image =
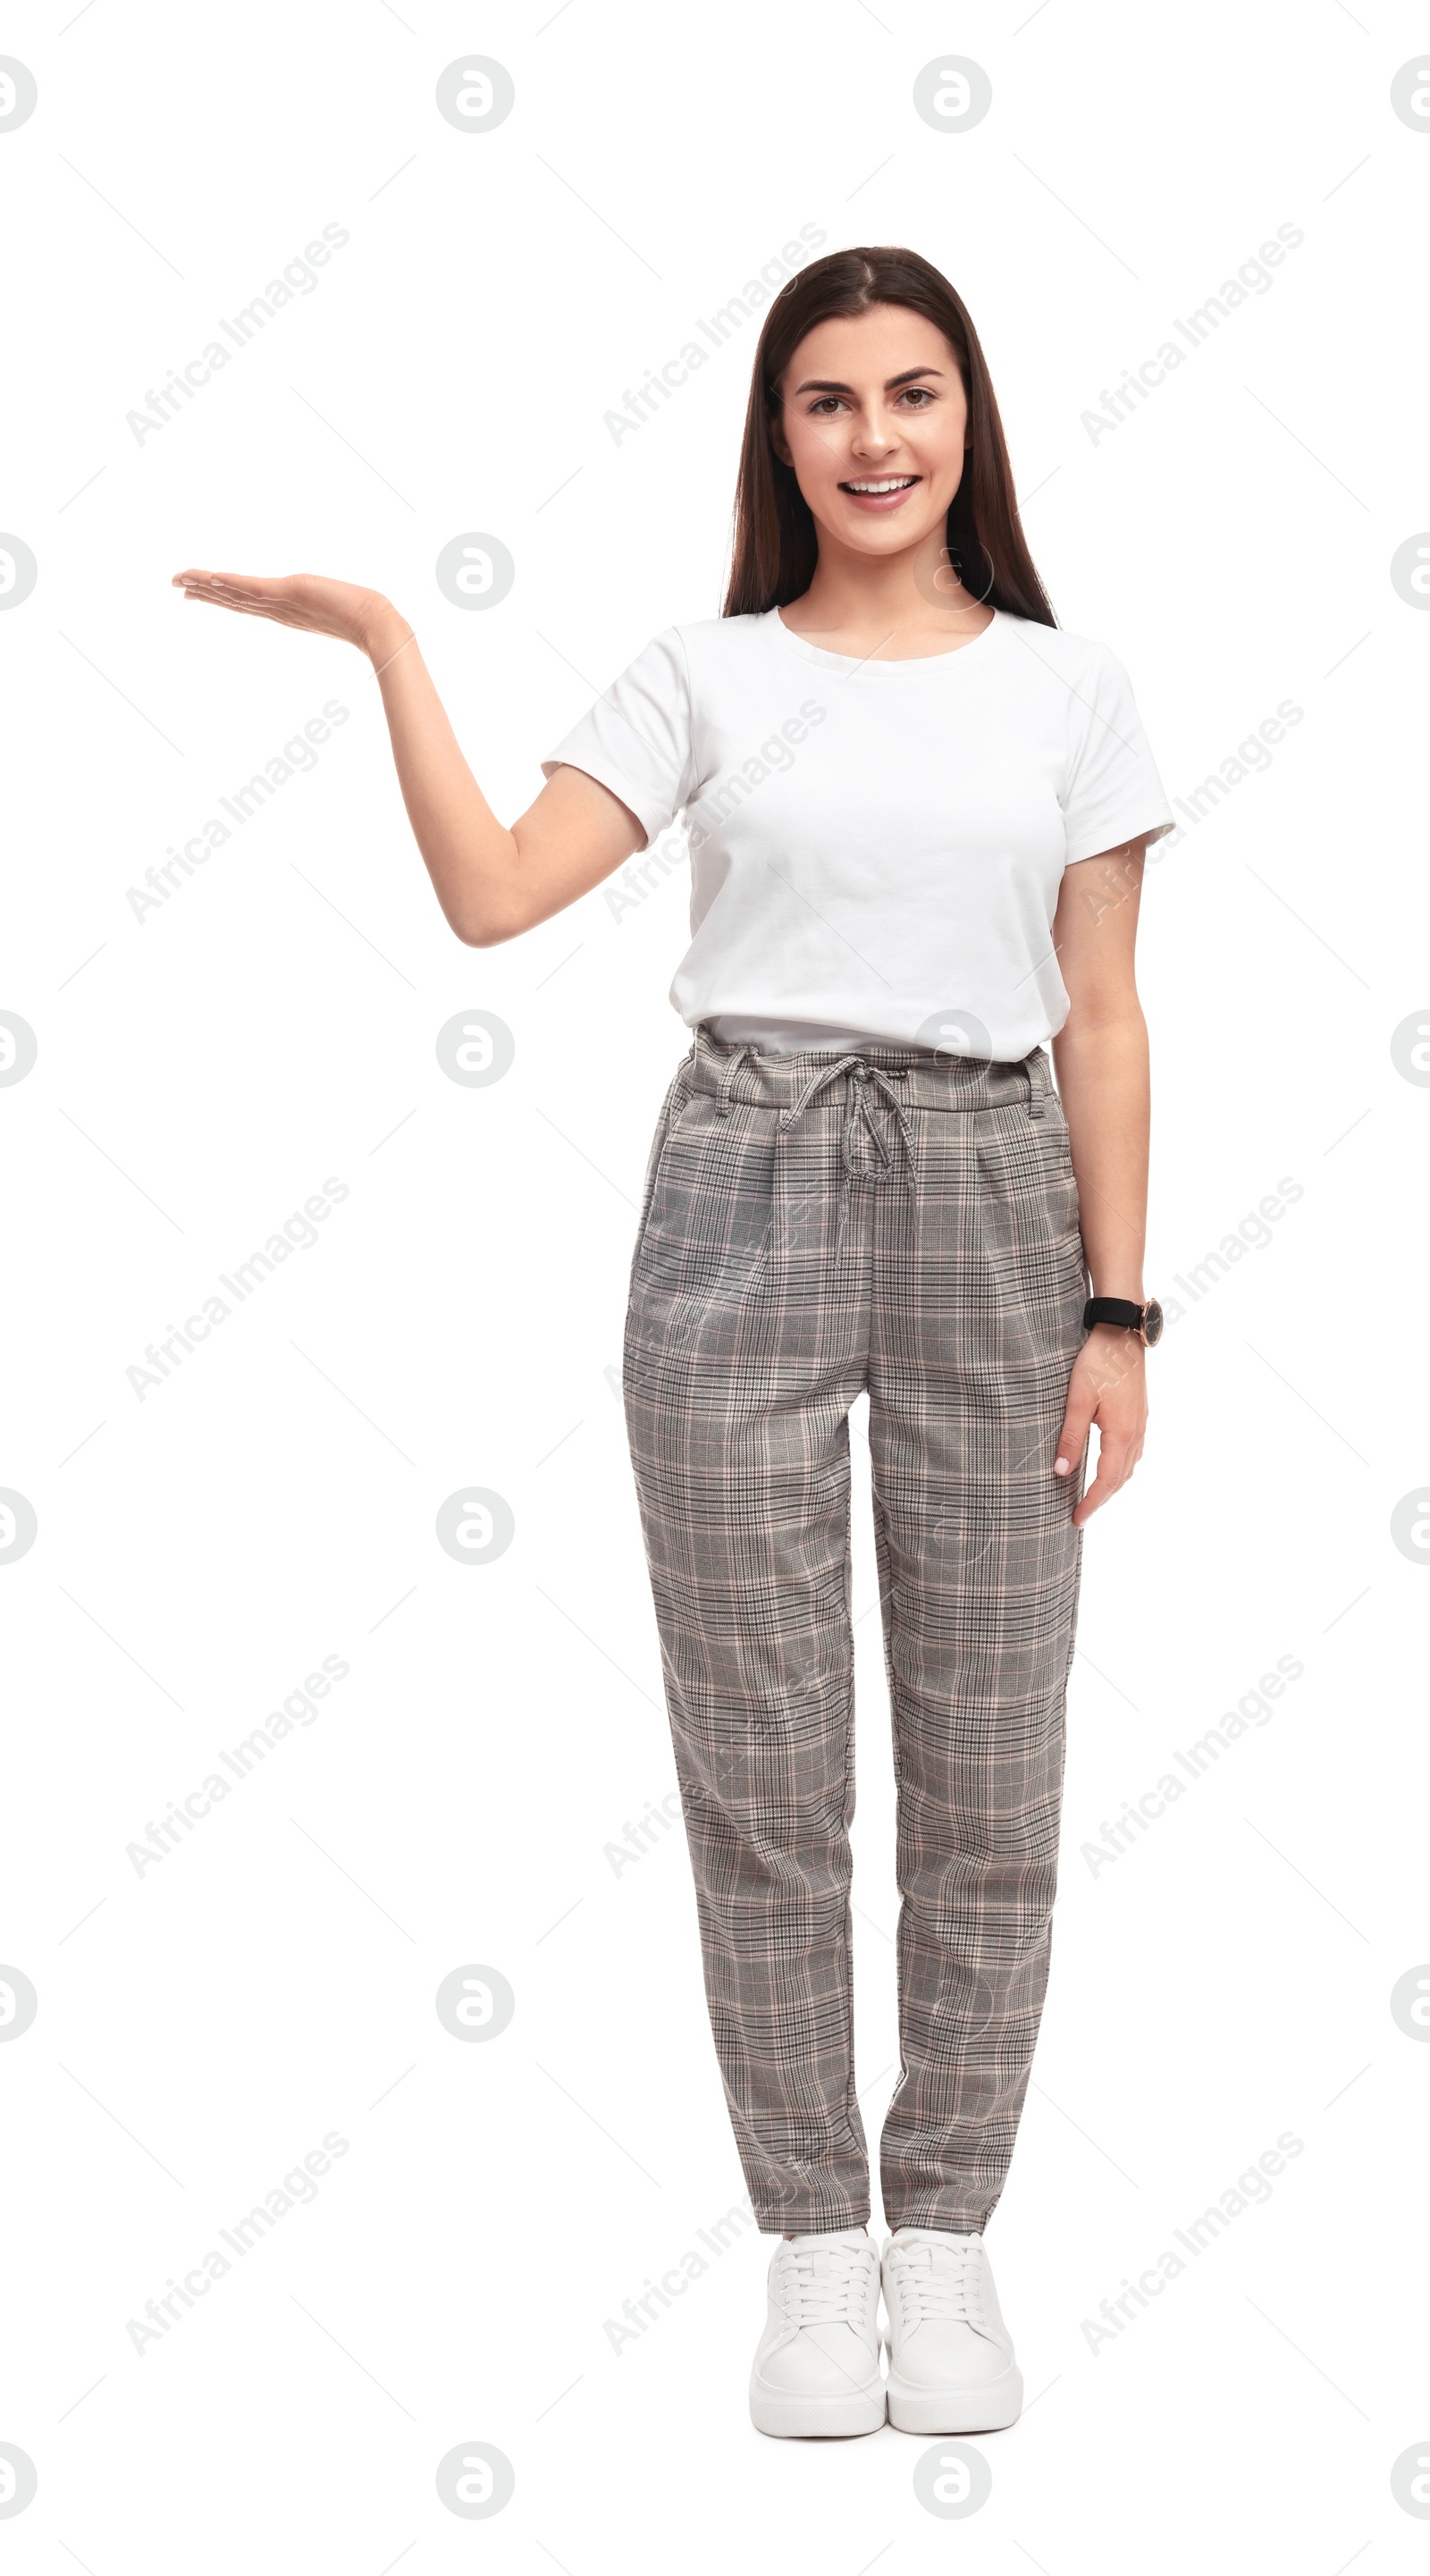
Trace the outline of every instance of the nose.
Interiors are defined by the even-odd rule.
[[[855,447],[862,454],[877,453],[881,458],[899,445],[900,435],[897,423],[891,423],[877,410],[856,430]]]

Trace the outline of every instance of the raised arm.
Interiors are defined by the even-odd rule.
[[[447,921],[465,945],[497,945],[557,913],[600,882],[646,844],[645,828],[620,799],[583,771],[562,765],[511,827],[497,821],[462,752],[408,622],[385,597],[361,587],[310,574],[263,578],[190,569],[172,577],[186,598],[346,641],[365,653],[377,675],[403,799],[412,829]]]

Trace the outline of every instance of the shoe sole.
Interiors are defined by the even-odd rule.
[[[1007,2428],[1019,2418],[1023,2399],[1022,2374],[1014,2364],[997,2379],[978,2387],[938,2391],[909,2385],[891,2371],[887,2384],[888,2421],[897,2429],[915,2434],[967,2434]]]
[[[885,2386],[881,2378],[871,2387],[832,2394],[799,2395],[766,2387],[753,2379],[750,2388],[750,2412],[754,2428],[767,2435],[786,2438],[851,2436],[869,2434],[886,2424]]]

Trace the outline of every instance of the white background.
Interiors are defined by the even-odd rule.
[[[0,1573],[10,1644],[1,1952],[38,1990],[34,2026],[3,2050],[11,2212],[1,2435],[35,2462],[39,2491],[5,2533],[14,2568],[596,2569],[688,2565],[990,2570],[1419,2567],[1426,2535],[1392,2495],[1391,2464],[1430,2439],[1421,2340],[1425,2050],[1392,2020],[1390,1988],[1426,1957],[1418,1565],[1391,1543],[1391,1511],[1426,1472],[1413,1237],[1430,1100],[1392,1064],[1391,1032],[1425,1005],[1422,827],[1410,760],[1430,626],[1391,586],[1391,555],[1424,526],[1423,204],[1430,145],[1389,103],[1424,16],[1369,0],[1285,9],[869,5],[444,9],[431,0],[215,11],[54,4],[13,10],[2,44],[39,82],[35,114],[0,140],[11,391],[0,521],[38,560],[34,593],[1,617],[9,858],[2,1004],[36,1031],[35,1070],[2,1093],[11,1332],[1,1481],[35,1508],[36,1543]],[[744,2393],[769,2248],[747,2223],[677,2303],[616,2350],[605,2327],[739,2202],[678,1831],[617,1870],[607,1849],[675,1784],[615,1375],[636,1203],[656,1106],[685,1041],[665,992],[685,940],[682,870],[617,918],[600,891],[506,950],[466,952],[446,932],[406,829],[370,669],[349,650],[183,604],[174,569],[321,570],[381,587],[405,610],[496,810],[530,802],[541,755],[658,628],[717,613],[755,319],[633,436],[602,418],[809,222],[827,243],[909,243],[953,278],[988,351],[1038,563],[1061,621],[1124,659],[1167,790],[1186,798],[1287,698],[1303,720],[1149,871],[1141,959],[1157,1086],[1150,1282],[1167,1294],[1287,1177],[1303,1194],[1168,1330],[1146,1464],[1088,1536],[1052,1985],[1017,2158],[989,2240],[1032,2401],[1017,2429],[984,2440],[992,2497],[953,2532],[916,2498],[917,2439],[790,2445],[751,2432]],[[872,2140],[894,2077],[891,1767],[864,1490],[856,1529],[861,1697],[856,1906],[860,2086]],[[351,711],[316,763],[142,920],[126,895],[332,698]],[[141,1401],[125,1373],[331,1175],[349,1194],[301,1249]],[[230,1797],[140,1877],[125,1850],[332,1654],[350,1674]],[[351,240],[164,429],[138,442],[125,419],[330,222]],[[127,2329],[331,2131],[348,2144],[317,2190],[140,2352]],[[1122,1856],[1095,1868],[1082,1849],[1285,1655],[1304,1673]],[[1305,240],[1115,432],[1081,418],[1286,223]],[[1084,2328],[1286,2131],[1302,2151],[1162,2295],[1094,2346]],[[517,568],[502,604],[468,614],[436,588],[437,551],[463,531],[498,534]],[[465,44],[508,67],[517,104],[489,134],[454,130],[433,92]],[[989,73],[992,111],[960,135],[914,114],[914,78],[947,45]],[[517,2009],[499,2038],[463,2045],[436,2018],[438,1981],[471,1962],[509,1979]],[[491,1564],[454,1563],[433,1523],[464,1478],[507,1499],[516,1537]],[[512,2462],[514,2498],[478,2525],[445,2508],[436,2464],[476,2440]],[[486,1089],[446,1078],[435,1033],[470,1009],[505,1020],[516,1061]]]

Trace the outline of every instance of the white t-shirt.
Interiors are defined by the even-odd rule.
[[[798,637],[774,610],[668,628],[651,642],[541,764],[546,775],[570,763],[610,788],[654,837],[683,813],[692,844],[691,941],[669,991],[684,1021],[776,1051],[892,1042],[1016,1060],[1060,1029],[1070,1006],[1049,936],[1064,867],[1144,834],[1153,841],[1175,826],[1122,665],[1104,645],[1000,611],[972,642],[928,658],[858,661]]]

